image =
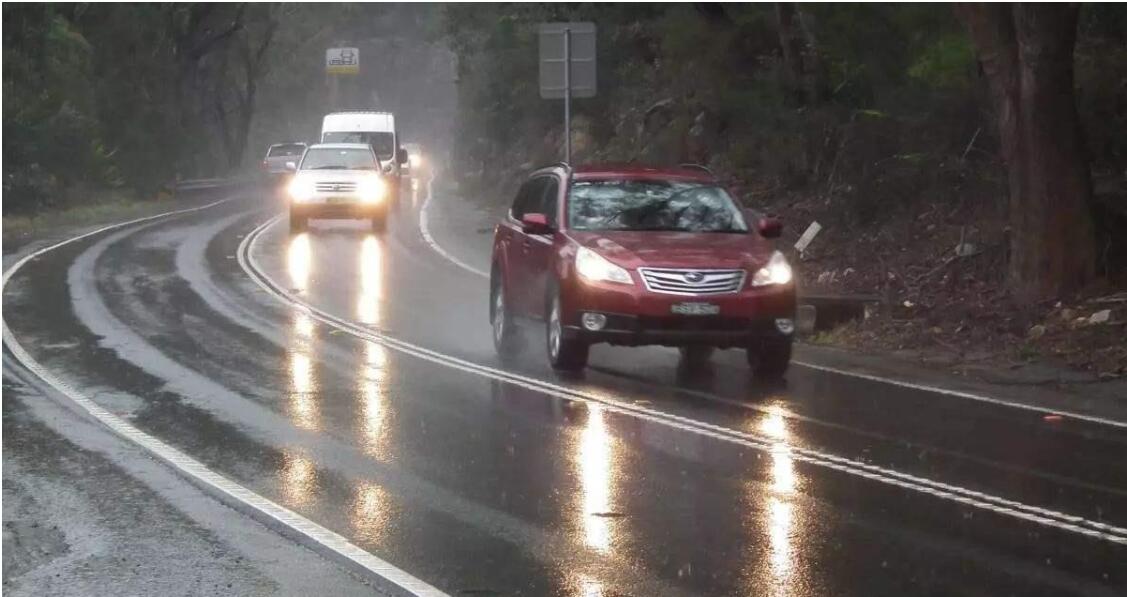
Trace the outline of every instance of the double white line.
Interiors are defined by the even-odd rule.
[[[770,438],[672,414],[469,361],[408,342],[349,321],[311,305],[274,282],[258,265],[253,254],[254,245],[263,232],[279,222],[283,216],[276,216],[254,229],[240,244],[237,257],[240,265],[257,285],[278,300],[300,309],[317,321],[353,336],[426,361],[571,401],[598,404],[612,412],[768,453],[776,442]],[[1127,546],[1127,529],[937,481],[810,449],[791,446],[790,456],[799,461],[1003,515]]]

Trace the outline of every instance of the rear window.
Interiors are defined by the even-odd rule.
[[[271,146],[268,152],[268,157],[291,157],[300,156],[304,153],[306,146],[302,144],[281,144],[277,145]]]

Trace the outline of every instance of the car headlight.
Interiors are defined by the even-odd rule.
[[[384,199],[387,191],[386,185],[380,176],[369,176],[359,180],[357,184],[357,193],[363,203],[378,203]]]
[[[312,198],[315,193],[315,186],[312,180],[304,177],[295,176],[288,186],[288,192],[291,198],[296,202],[305,202]]]
[[[629,273],[623,268],[612,263],[592,250],[581,246],[576,254],[575,261],[576,270],[580,276],[590,281],[603,281],[630,284],[634,283]]]
[[[771,285],[780,285],[789,283],[793,277],[793,272],[791,267],[782,253],[776,250],[771,256],[766,265],[758,270],[754,275],[752,281],[752,286],[757,287]]]

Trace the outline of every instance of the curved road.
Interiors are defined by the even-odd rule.
[[[1124,594],[1127,575],[1127,429],[1086,420],[1047,423],[1040,413],[796,367],[783,385],[757,385],[736,352],[720,353],[707,371],[685,371],[673,350],[595,348],[588,372],[575,378],[557,375],[546,366],[540,329],[526,329],[527,351],[517,362],[500,362],[492,350],[486,314],[487,281],[436,252],[417,226],[427,186],[417,182],[385,234],[373,235],[359,222],[314,222],[309,232],[291,237],[273,201],[252,195],[201,210],[99,233],[45,254],[24,265],[4,290],[5,321],[30,355],[101,407],[206,465],[209,470],[322,526],[384,562],[450,595],[1001,595]],[[479,229],[445,241],[435,229],[433,239],[466,264],[488,262]]]

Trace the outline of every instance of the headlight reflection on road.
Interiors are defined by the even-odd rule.
[[[363,440],[365,452],[382,461],[387,461],[391,459],[388,447],[386,422],[388,415],[386,353],[384,348],[377,343],[368,341],[365,345],[365,360],[359,376],[359,387],[361,403]]]
[[[309,430],[319,430],[320,417],[319,406],[317,402],[316,386],[312,362],[309,356],[303,352],[295,351],[289,354],[290,361],[291,389],[287,408],[289,415],[297,427]]]
[[[579,439],[578,465],[582,496],[582,515],[585,543],[592,548],[604,553],[608,552],[612,543],[613,521],[607,514],[612,512],[613,506],[612,486],[614,473],[612,469],[614,457],[613,439],[607,430],[602,407],[597,404],[587,404],[588,419]]]
[[[359,265],[360,285],[360,293],[357,305],[357,315],[361,323],[368,324],[376,324],[380,323],[383,282],[383,260],[382,247],[379,239],[369,234],[362,240]]]
[[[281,485],[281,492],[287,505],[298,507],[307,505],[316,494],[316,470],[312,460],[298,453],[286,452],[283,457],[282,467],[278,474]]]
[[[302,233],[291,238],[289,244],[287,252],[287,269],[290,276],[294,291],[301,292],[307,290],[311,271],[312,261],[311,247],[308,233]]]
[[[773,440],[769,455],[771,462],[769,472],[769,495],[763,496],[762,485],[756,483],[748,484],[754,493],[748,498],[753,501],[751,511],[762,513],[765,519],[761,521],[751,521],[756,528],[765,528],[770,552],[767,566],[773,589],[770,594],[788,596],[799,583],[795,578],[798,554],[796,543],[796,506],[793,495],[802,482],[796,472],[790,442],[791,433],[788,427],[788,411],[780,405],[771,405],[765,415],[757,424],[758,431]]]
[[[387,492],[380,486],[365,482],[358,486],[352,509],[352,525],[363,543],[380,544],[384,538],[391,515],[389,510],[390,503]]]

